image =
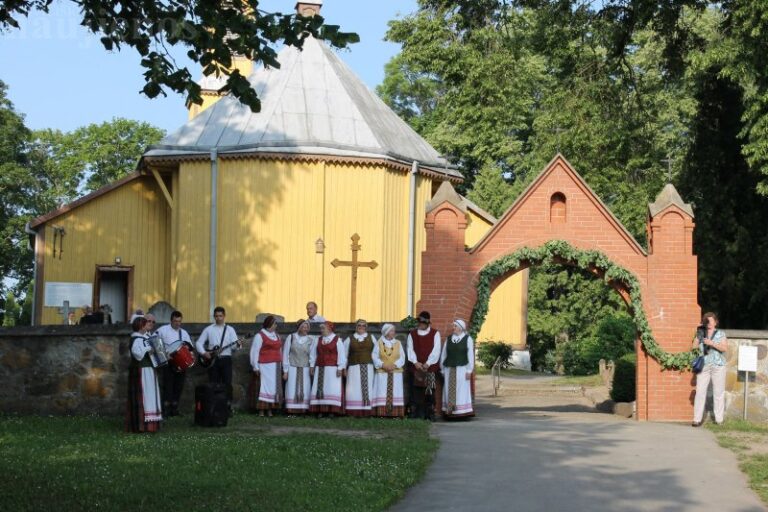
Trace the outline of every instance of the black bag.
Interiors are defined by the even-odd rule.
[[[195,389],[195,416],[194,420],[196,425],[207,427],[223,427],[227,425],[229,414],[228,399],[225,385],[221,383],[210,383],[197,386]]]

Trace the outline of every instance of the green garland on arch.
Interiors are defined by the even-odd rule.
[[[471,334],[475,339],[487,316],[492,284],[494,280],[518,269],[525,263],[530,266],[553,262],[557,260],[584,270],[591,271],[597,270],[606,282],[620,283],[629,292],[631,313],[642,343],[648,354],[660,363],[663,368],[670,370],[679,370],[688,369],[698,352],[694,350],[680,353],[669,353],[661,348],[653,336],[643,308],[640,284],[635,275],[622,267],[613,263],[607,256],[597,250],[582,250],[575,248],[564,240],[552,240],[537,248],[523,247],[486,265],[480,272],[477,287],[477,300],[471,316]]]

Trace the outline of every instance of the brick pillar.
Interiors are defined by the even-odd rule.
[[[433,326],[445,335],[453,320],[456,308],[459,303],[467,281],[466,275],[469,256],[465,249],[465,233],[467,225],[466,213],[461,203],[453,204],[457,201],[446,200],[436,204],[429,204],[425,222],[426,235],[426,249],[422,254],[422,279],[421,296],[417,306],[418,311],[426,310],[430,312]]]
[[[693,253],[692,239],[694,227],[692,209],[676,196],[677,201],[651,205],[648,221],[649,245],[647,286],[643,291],[646,312],[654,337],[666,352],[683,352],[690,349],[695,330],[700,320],[700,309],[697,302],[697,258]],[[658,362],[648,357],[641,350],[638,360],[638,418],[654,421],[690,421],[692,417],[692,405],[694,390],[694,380],[690,371],[664,371]]]

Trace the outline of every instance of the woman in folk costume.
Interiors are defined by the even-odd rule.
[[[143,317],[138,317],[133,320],[130,346],[131,358],[129,370],[126,418],[126,430],[130,432],[158,432],[162,420],[160,390],[156,371],[153,366],[152,359],[154,352],[147,338],[147,320]]]
[[[342,373],[346,365],[346,355],[342,341],[334,332],[334,323],[327,321],[320,325],[321,331],[321,336],[315,344],[315,361],[310,371],[314,376],[312,387],[310,403],[310,412],[315,413],[320,417],[324,414],[333,415],[343,415],[342,394]]]
[[[250,389],[251,407],[259,411],[259,416],[265,416],[265,410],[271,418],[274,410],[281,410],[283,400],[282,342],[276,331],[277,323],[274,316],[270,315],[264,319],[262,328],[254,337],[250,353],[250,360],[253,370],[253,374]]]
[[[347,356],[346,393],[345,409],[347,414],[353,416],[370,416],[372,409],[371,402],[374,386],[374,369],[372,355],[376,341],[374,337],[367,332],[367,322],[360,318],[356,323],[356,332],[344,341],[345,351]]]
[[[311,390],[310,367],[315,364],[314,338],[308,334],[310,329],[310,323],[305,320],[300,320],[297,325],[297,331],[289,336],[284,343],[283,354],[283,378],[286,382],[285,391],[285,409],[288,414],[303,414],[309,411]]]
[[[473,417],[471,380],[474,367],[474,341],[466,330],[466,323],[460,319],[456,319],[453,324],[453,334],[447,339],[442,351],[440,361],[440,366],[444,376],[442,411],[445,418]]]
[[[403,385],[403,369],[406,358],[406,352],[399,340],[395,339],[395,327],[391,324],[386,324],[381,328],[382,336],[375,345],[372,356],[376,372],[374,388],[374,397],[372,402],[375,416],[386,417],[404,417],[405,413]]]

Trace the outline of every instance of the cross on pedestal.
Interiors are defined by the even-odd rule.
[[[351,306],[350,321],[353,322],[356,320],[356,298],[357,276],[357,271],[359,267],[366,267],[374,270],[378,265],[377,261],[362,262],[358,260],[358,253],[362,248],[358,241],[360,240],[360,236],[356,233],[351,236],[352,243],[351,247],[352,253],[352,261],[341,261],[335,258],[330,264],[335,268],[341,266],[346,266],[351,267],[352,271],[351,288]]]
[[[57,309],[58,314],[62,315],[63,319],[63,324],[66,325],[68,324],[70,310],[70,303],[68,300],[64,301],[63,302],[63,307]]]

